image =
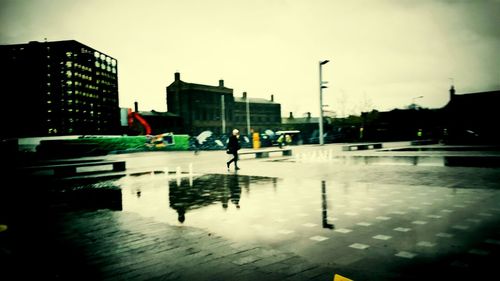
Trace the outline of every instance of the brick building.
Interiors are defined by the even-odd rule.
[[[252,98],[248,100],[245,92],[242,98],[233,96],[233,89],[225,87],[223,80],[219,80],[219,86],[211,86],[185,82],[180,79],[180,73],[175,73],[174,80],[166,89],[166,96],[168,112],[177,115],[182,119],[183,129],[180,133],[186,133],[192,135],[196,135],[206,130],[212,131],[216,134],[227,134],[234,128],[238,128],[242,134],[247,134],[247,112],[249,112],[250,122],[250,130],[257,131],[268,129],[275,129],[280,126],[281,116],[281,108],[280,104],[274,102],[273,95],[270,100]]]

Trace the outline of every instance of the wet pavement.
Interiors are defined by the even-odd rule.
[[[466,157],[495,156],[497,152],[481,151],[450,152],[406,151],[402,155],[389,150],[389,157],[378,155],[379,151],[340,152],[340,146],[294,146],[294,157],[249,158],[241,159],[239,172],[226,171],[224,152],[210,151],[195,155],[191,153],[116,155],[107,158],[128,160],[126,175],[105,180],[85,176],[60,182],[42,181],[37,185],[50,186],[50,193],[32,189],[36,196],[31,197],[14,193],[27,205],[13,208],[19,211],[10,234],[0,233],[3,252],[8,265],[22,265],[35,270],[16,272],[14,280],[37,275],[57,280],[332,280],[335,273],[354,280],[476,280],[493,273],[500,254],[500,169],[493,166],[448,166],[435,159],[452,156]]]

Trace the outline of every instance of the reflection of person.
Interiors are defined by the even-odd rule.
[[[230,165],[233,161],[234,162],[235,170],[239,170],[240,169],[237,164],[238,158],[238,151],[241,147],[239,141],[239,130],[235,129],[233,129],[231,137],[230,135],[229,141],[227,147],[227,154],[232,154],[233,158],[226,163],[227,165],[228,170],[230,169]]]
[[[232,175],[229,180],[230,198],[231,202],[239,209],[240,207],[239,203],[241,195],[241,188],[239,185],[238,175]]]
[[[286,146],[287,145],[291,145],[292,139],[292,137],[291,136],[287,134],[288,135],[285,135]]]

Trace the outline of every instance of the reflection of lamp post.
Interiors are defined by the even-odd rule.
[[[326,184],[324,180],[322,182],[322,228],[333,229],[335,225],[328,223],[327,206],[326,185]]]
[[[322,145],[324,144],[323,131],[323,108],[322,89],[327,87],[322,84],[326,84],[327,82],[322,81],[322,65],[323,65],[329,62],[329,60],[319,61],[319,74],[320,98],[320,103],[319,132],[319,144]]]

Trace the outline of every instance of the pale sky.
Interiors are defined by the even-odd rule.
[[[127,0],[0,0],[0,44],[14,44],[41,41],[75,40],[118,59],[120,107],[133,107],[133,102],[138,100],[140,110],[166,111],[165,88],[173,81],[175,72],[180,72],[182,81],[217,86],[219,78],[240,97],[245,90],[249,97],[270,99],[271,93],[282,106],[282,115],[287,116],[292,111],[296,117],[310,111],[316,117],[319,111],[319,60],[331,60],[323,68],[323,80],[328,81],[324,94],[323,102],[339,115],[358,114],[360,110],[404,108],[413,102],[428,108],[440,108],[448,102],[448,90],[453,81],[458,94],[494,90],[500,90],[500,0],[359,0]]]

